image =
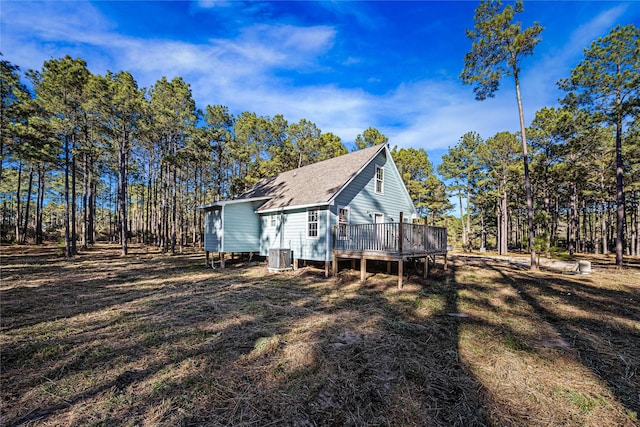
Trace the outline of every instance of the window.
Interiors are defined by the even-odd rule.
[[[307,229],[307,238],[318,238],[319,234],[319,214],[317,208],[312,210],[308,210]]]
[[[349,208],[338,208],[338,239],[344,239],[348,238],[348,231],[347,226],[349,223]]]
[[[272,227],[276,227],[276,215],[272,214],[270,216],[270,226]]]
[[[375,193],[379,194],[383,194],[384,190],[384,171],[382,167],[378,166],[376,166],[375,185]]]

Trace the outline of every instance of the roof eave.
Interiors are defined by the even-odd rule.
[[[308,204],[291,206],[284,206],[267,209],[261,210],[263,209],[257,209],[254,213],[262,214],[278,212],[293,210],[300,209],[306,209],[315,207],[332,206],[334,202],[330,201],[328,202],[324,202]]]
[[[230,204],[242,203],[249,202],[265,200],[268,200],[272,198],[272,196],[261,196],[263,197],[246,198],[242,199],[226,200],[212,203],[212,204],[200,206],[199,209],[205,210],[217,207],[221,207]]]

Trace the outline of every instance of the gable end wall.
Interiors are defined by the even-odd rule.
[[[403,212],[406,221],[410,221],[411,217],[415,212],[413,204],[409,198],[401,178],[392,160],[387,157],[387,152],[383,149],[363,170],[338,196],[332,209],[332,224],[336,224],[337,211],[339,207],[350,207],[350,224],[374,223],[374,213],[384,213],[384,222],[399,222],[399,212]],[[376,194],[375,189],[375,176],[376,166],[384,167],[384,194]]]

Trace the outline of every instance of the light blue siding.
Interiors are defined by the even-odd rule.
[[[399,222],[399,212],[403,212],[406,221],[410,221],[415,211],[413,204],[407,193],[401,178],[391,159],[387,159],[386,152],[382,151],[376,157],[338,196],[331,210],[333,215],[332,224],[336,224],[337,207],[348,207],[350,211],[350,224],[374,223],[374,213],[383,213],[385,222]],[[384,190],[382,194],[375,193],[375,181],[376,166],[382,167],[384,171]]]
[[[281,238],[283,225],[287,223],[287,214],[278,212],[272,212],[274,213],[264,214],[260,216],[261,231],[260,244],[260,255],[267,256],[269,249],[279,248],[283,247],[286,248],[287,246]]]
[[[222,248],[222,214],[221,216],[222,208],[217,206],[216,208],[205,211],[205,228],[204,247],[205,251],[214,252],[219,252]]]
[[[318,238],[307,238],[307,227],[308,209],[303,209],[297,210],[290,213],[288,222],[291,226],[285,228],[285,240],[291,241],[291,246],[294,258],[322,261],[326,259],[326,218],[327,212],[326,208],[318,208]]]
[[[223,208],[223,225],[224,229],[223,252],[260,252],[260,236],[261,226],[259,216],[254,212],[264,201],[254,202],[243,202],[226,204]]]
[[[262,229],[262,233],[260,251],[260,255],[268,255],[268,249],[273,248],[280,248],[291,249],[294,258],[301,259],[320,261],[328,260],[327,255],[327,238],[326,234],[327,228],[326,224],[328,211],[325,206],[318,208],[318,238],[307,238],[307,227],[308,209],[300,209],[290,210],[283,214],[275,213],[276,217],[276,227],[270,225],[270,214],[264,214],[261,219]]]

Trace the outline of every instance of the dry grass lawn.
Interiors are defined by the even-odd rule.
[[[129,257],[120,257],[116,246],[101,244],[68,261],[57,256],[55,247],[3,246],[1,252],[2,282],[0,286],[1,409],[0,425],[141,425],[266,426],[270,425],[549,426],[635,426],[640,408],[640,261],[620,272],[612,268],[612,257],[593,258],[594,273],[586,277],[550,271],[530,272],[505,258],[453,255],[446,272],[439,265],[427,281],[413,275],[399,291],[394,276],[373,273],[363,285],[357,272],[342,271],[337,279],[324,279],[322,271],[310,267],[279,275],[269,273],[263,263],[238,262],[221,271],[205,267],[203,253],[166,256],[149,247],[134,246]]]

